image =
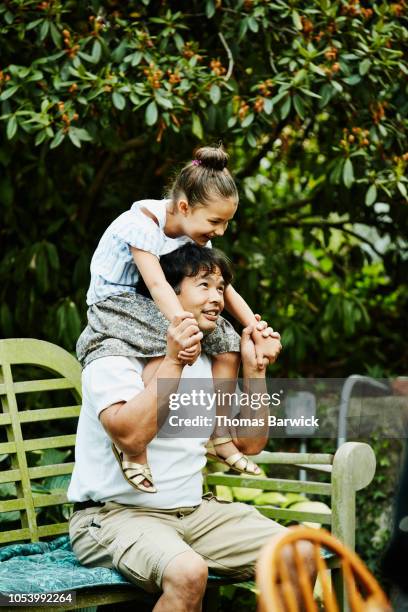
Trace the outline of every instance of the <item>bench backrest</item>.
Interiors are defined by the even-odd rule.
[[[0,414],[0,457],[2,470],[0,474],[0,513],[6,513],[0,523],[0,545],[23,540],[38,541],[41,537],[66,533],[68,529],[68,512],[61,513],[61,504],[67,503],[65,487],[58,487],[58,481],[70,474],[73,468],[76,425],[80,410],[81,386],[81,368],[77,360],[66,351],[51,343],[32,339],[0,339],[0,394],[2,410]],[[50,506],[59,506],[54,516],[50,516]],[[56,435],[49,435],[55,426]],[[44,483],[54,484],[47,488]],[[48,433],[44,432],[44,422]]]

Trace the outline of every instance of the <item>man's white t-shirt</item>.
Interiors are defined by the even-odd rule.
[[[68,492],[68,501],[75,502],[90,500],[97,501],[113,501],[123,504],[153,508],[165,509],[193,506],[201,504],[203,478],[202,470],[206,462],[206,451],[205,446],[212,431],[204,438],[154,438],[147,447],[147,458],[157,490],[156,494],[139,492],[127,482],[113,453],[111,446],[111,440],[99,420],[100,413],[110,405],[123,401],[128,401],[143,390],[142,371],[147,360],[120,356],[110,356],[94,360],[84,369],[82,377],[83,401],[78,426],[75,453],[75,464]],[[206,379],[207,383],[212,380],[211,361],[206,355],[201,355],[194,364],[183,369],[182,378]]]

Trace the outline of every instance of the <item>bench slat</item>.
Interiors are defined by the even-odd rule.
[[[29,528],[25,528],[23,529],[13,530],[4,532],[0,532],[0,544],[10,544],[10,543],[22,540],[31,539],[31,533]]]
[[[20,469],[16,469],[12,470],[8,470],[3,472],[0,472],[0,483],[6,483],[20,481],[21,479],[21,473]]]
[[[25,499],[23,498],[17,498],[19,499],[4,500],[0,501],[0,512],[9,512],[17,510],[21,510],[25,509],[26,505]]]
[[[30,439],[24,441],[24,447],[26,451],[38,450],[43,449],[52,448],[56,448],[75,445],[75,433],[70,435],[60,436],[55,436],[46,438]]]
[[[48,379],[16,382],[12,384],[13,393],[23,393],[58,390],[65,389],[73,389],[73,383],[65,378],[54,378]],[[0,394],[6,394],[6,384],[0,384]]]
[[[46,507],[59,504],[68,503],[67,500],[66,493],[57,493],[53,494],[37,494],[33,495],[33,499],[34,507],[37,508],[42,507]]]
[[[0,454],[11,454],[16,453],[16,443],[14,442],[7,442],[5,443],[0,443]]]
[[[11,415],[8,413],[3,413],[1,414],[0,415],[0,426],[7,425],[11,424]]]
[[[80,411],[80,405],[73,406],[56,408],[29,410],[23,412],[19,412],[19,417],[20,423],[34,422],[43,421],[66,418],[75,418],[79,417]]]
[[[34,479],[52,476],[62,475],[67,474],[71,474],[73,470],[74,464],[73,462],[67,463],[55,464],[44,466],[38,466],[29,468],[28,471],[30,479]]]
[[[255,506],[259,512],[270,518],[289,520],[297,522],[312,522],[330,525],[332,521],[331,514],[327,513],[322,513],[301,511],[279,508],[275,508],[271,506]]]
[[[45,536],[65,534],[69,531],[67,522],[62,523],[56,523],[38,526],[38,533],[40,537],[45,537]]]
[[[324,495],[331,495],[331,484],[327,483],[321,483],[310,481],[301,482],[294,480],[255,477],[249,478],[244,478],[241,476],[235,476],[222,474],[207,474],[206,479],[207,483],[211,485],[222,485],[245,488],[255,488],[270,491],[283,491],[300,492]]]

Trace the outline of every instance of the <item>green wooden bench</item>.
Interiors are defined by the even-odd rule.
[[[15,483],[16,493],[12,499],[0,500],[0,513],[19,511],[19,526],[9,531],[0,531],[0,545],[21,542],[34,542],[69,532],[66,519],[44,522],[42,509],[51,507],[68,509],[66,495],[63,490],[49,493],[34,483],[48,477],[68,475],[72,472],[76,425],[80,410],[81,392],[81,366],[67,351],[51,343],[32,339],[0,339],[0,391],[2,410],[0,414],[0,455],[10,455],[10,467],[0,473],[0,483]],[[292,492],[327,496],[330,500],[331,513],[302,512],[268,506],[258,506],[261,512],[271,518],[297,521],[314,521],[329,527],[333,533],[350,547],[354,548],[356,492],[370,484],[375,472],[375,457],[371,448],[365,443],[346,443],[334,454],[278,453],[263,452],[254,459],[259,463],[300,466],[326,473],[328,482],[291,480],[280,478],[254,478],[220,474],[208,474],[205,481],[208,487],[223,485],[262,489],[266,491]],[[75,609],[142,599],[146,596],[139,588],[123,586],[78,590]],[[46,463],[44,453],[40,466],[35,460],[39,452],[53,452],[48,449],[66,449],[71,451],[66,460]],[[45,422],[55,424],[56,435],[45,437],[41,435],[41,424]],[[213,600],[220,582],[209,580],[209,601]],[[332,564],[337,589],[341,587],[335,561]],[[38,611],[44,609],[39,606],[28,609]],[[43,610],[63,609],[47,607]]]

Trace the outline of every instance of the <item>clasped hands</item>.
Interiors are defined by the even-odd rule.
[[[201,342],[203,335],[198,326],[196,320],[190,312],[184,312],[174,318],[169,328],[169,335],[174,340],[178,341],[180,349],[177,354],[177,360],[182,365],[192,365],[200,355],[201,351]],[[260,315],[255,315],[256,322],[246,327],[245,332],[250,335],[254,345],[255,356],[258,369],[263,370],[267,365],[275,362],[282,348],[280,341],[280,334],[269,326],[266,321],[261,319]],[[180,334],[173,334],[177,330]]]

